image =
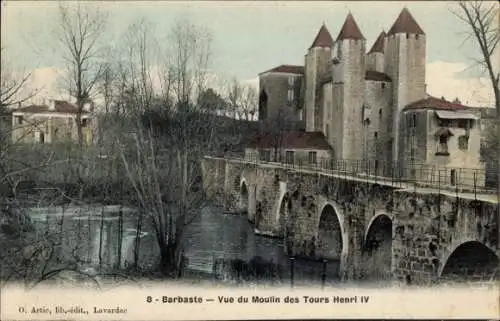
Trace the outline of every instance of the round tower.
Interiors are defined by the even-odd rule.
[[[332,38],[324,23],[314,40],[305,57],[305,86],[306,86],[304,102],[305,117],[305,127],[308,132],[321,130],[320,117],[320,109],[318,104],[317,93],[319,83],[322,77],[330,72],[331,58],[331,48],[333,44]]]
[[[399,120],[400,116],[400,111],[407,105],[415,101],[425,98],[425,85],[426,43],[425,34],[407,8],[405,7],[400,14],[386,35],[385,66],[385,72],[393,79],[393,103],[392,122],[393,126],[392,157],[393,161],[397,161],[401,158],[399,154],[402,142],[399,140],[400,130]]]
[[[385,63],[384,56],[385,49],[386,45],[386,34],[383,30],[379,35],[376,40],[366,57],[366,69],[368,70],[380,72],[384,72]]]
[[[339,158],[344,159],[357,160],[362,159],[363,153],[363,137],[362,114],[364,97],[365,73],[365,63],[366,41],[359,28],[352,14],[349,13],[336,39],[332,55],[334,64],[332,77],[334,82],[333,93],[333,105],[330,114],[330,119],[326,120],[334,132],[330,133],[332,137],[342,138],[335,144],[336,152]]]

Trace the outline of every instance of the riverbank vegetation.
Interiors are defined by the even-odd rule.
[[[161,259],[148,273],[160,273],[165,277],[177,277],[184,266],[182,240],[185,229],[207,204],[201,185],[200,158],[206,154],[240,154],[244,142],[259,131],[258,123],[249,120],[256,110],[253,88],[247,88],[236,82],[228,82],[228,94],[217,92],[210,74],[212,35],[210,31],[187,20],[178,20],[168,32],[157,33],[154,25],[142,19],[136,21],[109,47],[110,40],[104,37],[109,18],[102,12],[79,5],[72,7],[61,5],[56,31],[60,38],[59,50],[66,63],[65,83],[78,108],[76,122],[77,142],[28,145],[10,141],[10,128],[2,123],[2,143],[0,153],[1,244],[9,249],[3,252],[2,279],[23,280],[33,285],[69,271],[83,275],[77,249],[73,258],[58,257],[65,214],[58,218],[61,231],[51,226],[42,233],[33,227],[27,214],[28,208],[63,206],[97,206],[117,205],[134,207],[136,224],[133,264],[124,271],[119,261],[112,273],[143,274],[140,258],[141,232],[145,224],[152,224]],[[103,102],[90,125],[82,121],[84,106],[97,97]],[[95,134],[93,144],[87,144],[83,135],[85,126],[90,126]],[[2,100],[2,112],[8,116],[8,107],[26,99],[12,100]],[[92,227],[79,222],[73,233],[78,236],[78,243],[90,241],[79,238],[83,229]],[[11,80],[18,86],[9,85],[20,93],[26,79]],[[246,120],[233,118],[236,113],[243,113]],[[159,34],[167,34],[166,39],[159,39]],[[99,249],[99,262],[103,255]]]

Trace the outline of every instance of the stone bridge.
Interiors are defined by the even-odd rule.
[[[377,179],[356,177],[343,173],[291,168],[275,163],[259,163],[236,159],[213,158],[207,156],[202,159],[203,180],[206,196],[223,206],[226,212],[246,212],[257,233],[285,239],[285,250],[291,256],[341,261],[339,275],[343,280],[366,278],[394,280],[415,284],[430,284],[451,278],[463,280],[467,277],[492,279],[498,272],[499,261],[497,195],[463,193],[416,187],[410,184]]]

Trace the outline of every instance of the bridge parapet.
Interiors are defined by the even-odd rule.
[[[376,160],[336,160],[329,158],[317,158],[314,163],[310,162],[305,159],[295,159],[291,162],[282,161],[278,162],[269,162],[259,158],[254,154],[249,154],[242,158],[231,158],[237,160],[258,164],[269,164],[286,168],[293,168],[297,170],[305,170],[318,171],[326,173],[342,174],[355,177],[380,181],[389,182],[393,184],[410,185],[420,187],[445,189],[446,190],[463,192],[495,194],[497,190],[496,183],[486,179],[486,177],[495,178],[497,173],[494,169],[476,168],[465,168],[445,166],[438,164],[394,162],[384,162]]]

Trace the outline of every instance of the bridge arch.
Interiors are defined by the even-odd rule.
[[[247,183],[245,179],[243,178],[241,178],[240,183],[240,207],[242,211],[248,213],[249,211],[249,192]]]
[[[326,259],[330,259],[339,260],[339,273],[341,277],[344,274],[346,262],[348,254],[348,249],[349,243],[348,232],[345,225],[346,224],[344,214],[340,206],[336,203],[332,201],[324,201],[318,205],[319,212],[317,226],[317,237],[316,237],[318,244],[316,254]]]
[[[368,279],[385,280],[391,279],[392,261],[393,215],[380,210],[370,220],[365,229],[362,251],[364,277]]]
[[[483,243],[475,239],[471,238],[453,242],[446,253],[438,272],[438,278],[442,281],[448,280],[459,281],[472,281],[482,277],[487,279],[494,278],[498,279],[500,259],[494,250],[493,250]]]

